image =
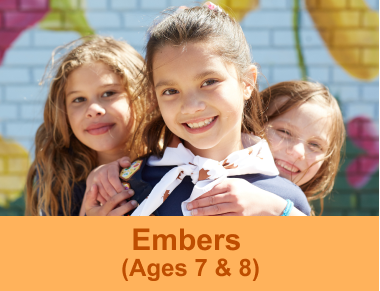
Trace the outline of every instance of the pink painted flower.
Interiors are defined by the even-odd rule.
[[[367,184],[371,177],[377,170],[379,166],[379,135],[375,124],[368,117],[362,116],[358,116],[350,121],[347,125],[347,135],[355,146],[365,151],[365,153],[358,156],[350,163],[346,169],[346,177],[349,184],[355,188],[362,188]]]
[[[49,0],[0,0],[0,65],[6,50],[10,47],[13,42],[20,34],[22,32],[36,23],[44,17],[49,10]]]

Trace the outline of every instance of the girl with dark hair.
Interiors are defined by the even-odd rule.
[[[251,64],[250,50],[240,25],[219,7],[209,3],[205,6],[182,9],[172,14],[150,29],[150,38],[147,44],[145,74],[147,83],[159,105],[152,114],[153,120],[147,124],[143,135],[149,156],[135,161],[130,168],[122,171],[121,176],[126,186],[135,190],[134,198],[141,204],[132,215],[196,215],[195,210],[190,207],[199,197],[222,184],[229,178],[241,178],[237,189],[227,189],[226,193],[213,196],[209,199],[219,208],[217,215],[250,215],[237,209],[230,211],[229,204],[236,205],[235,201],[237,196],[241,197],[243,193],[253,193],[259,188],[272,193],[273,203],[268,203],[272,214],[290,215],[294,205],[306,215],[310,214],[310,208],[304,194],[296,185],[285,179],[277,176],[278,172],[265,137],[263,108],[256,82],[257,72],[256,66]],[[86,202],[86,215],[105,215],[115,207],[118,199],[110,199],[100,208],[96,201],[96,187],[92,187]],[[247,195],[248,199],[255,198],[255,195]],[[234,195],[228,190],[234,190]]]

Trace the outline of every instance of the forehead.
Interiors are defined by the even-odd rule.
[[[79,86],[93,85],[95,84],[100,85],[119,82],[120,77],[111,70],[109,66],[102,62],[95,62],[93,63],[89,63],[81,65],[80,67],[71,72],[68,78],[66,87]]]
[[[299,133],[301,137],[305,138],[318,137],[328,142],[330,141],[330,137],[331,131],[330,131],[332,119],[331,116],[331,110],[325,106],[320,105],[312,102],[307,102],[291,109],[273,120],[273,122],[280,123],[285,123],[289,125],[295,129],[295,131]],[[284,96],[283,98],[279,98],[278,103],[273,105],[274,109],[279,106],[287,101],[289,97]]]
[[[167,45],[164,46],[154,53],[152,65],[153,67],[153,79],[156,84],[157,79],[162,77],[162,74],[175,77],[178,76],[177,71],[182,70],[182,74],[195,74],[201,71],[216,70],[214,71],[227,72],[233,76],[237,76],[236,70],[234,65],[226,62],[217,54],[210,43],[205,43],[198,42],[194,43],[189,43],[181,46]]]

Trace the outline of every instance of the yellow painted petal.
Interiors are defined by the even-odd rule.
[[[45,17],[39,24],[42,29],[50,30],[65,31],[75,31],[81,34],[82,36],[94,34],[94,30],[89,25],[85,16],[85,12],[83,7],[85,6],[84,0],[50,0],[50,11]]]
[[[214,0],[213,3],[220,6],[221,7],[238,21],[240,21],[244,18],[246,14],[258,8],[259,2],[259,0]]]
[[[19,198],[25,186],[26,178],[28,170],[30,165],[30,161],[28,155],[28,151],[16,142],[5,140],[0,137],[0,206],[7,206],[10,202],[15,200]]]
[[[364,80],[370,80],[378,76],[379,72],[379,13],[371,9],[364,0],[305,0],[306,6],[317,28],[329,51],[338,64],[353,77]]]

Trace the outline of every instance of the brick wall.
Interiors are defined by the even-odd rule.
[[[7,15],[11,12],[31,14],[38,12],[41,17],[30,27],[17,30],[18,36],[7,46],[0,41],[0,51],[5,52],[0,67],[0,135],[3,139],[3,143],[15,142],[27,151],[33,151],[33,140],[36,130],[42,121],[43,106],[47,89],[38,85],[54,48],[71,41],[92,30],[99,34],[108,35],[127,41],[142,53],[147,28],[160,11],[170,6],[191,5],[195,1],[163,0],[86,0],[68,1],[66,7],[58,0],[43,1],[39,0],[0,1],[0,38],[4,33],[15,32],[15,28],[7,26]],[[327,15],[332,12],[337,13],[359,13],[357,24],[352,23],[343,28],[348,32],[357,33],[359,29],[369,26],[371,31],[377,32],[377,38],[372,37],[361,43],[348,43],[339,49],[366,49],[372,53],[363,53],[362,62],[356,63],[359,67],[365,64],[375,64],[378,73],[378,57],[371,52],[378,50],[378,25],[373,24],[373,13],[378,14],[379,5],[377,0],[307,1],[300,1],[300,10],[298,14],[298,26],[294,28],[294,4],[298,1],[288,0],[261,0],[253,11],[247,11],[241,23],[252,50],[253,61],[259,63],[264,77],[259,78],[261,89],[280,81],[302,78],[302,70],[297,52],[295,29],[299,34],[299,42],[308,78],[324,83],[339,100],[346,124],[358,116],[367,116],[378,131],[379,107],[379,89],[378,76],[365,79],[354,77],[347,70],[331,53],[331,45],[322,38],[324,31],[319,30],[320,22],[316,23],[315,14]],[[378,169],[371,173],[369,181],[365,185],[355,188],[348,183],[346,170],[357,157],[366,153],[366,150],[359,147],[352,141],[348,140],[346,160],[338,177],[333,195],[325,201],[325,215],[378,215]],[[0,215],[22,213],[22,201],[11,202],[11,208],[0,208]],[[5,168],[5,163],[9,164],[10,154],[4,150],[0,155],[0,170]],[[10,194],[3,189],[4,171],[0,175],[0,198]],[[247,1],[231,1],[231,6],[240,4],[242,8]],[[332,29],[335,22],[329,18],[324,19],[330,19],[328,31]],[[373,160],[378,160],[378,152],[370,155]],[[23,186],[19,184],[16,188],[21,191]],[[20,169],[19,175],[25,174],[24,170]],[[7,7],[4,3],[12,4]]]

